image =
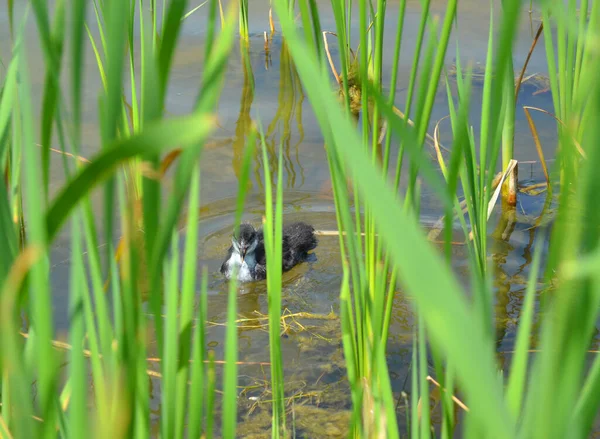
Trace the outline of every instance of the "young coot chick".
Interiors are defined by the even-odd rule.
[[[229,249],[227,256],[221,267],[220,272],[229,280],[233,274],[234,266],[238,269],[238,281],[243,282],[265,279],[267,275],[266,268],[266,257],[264,245],[264,237],[262,229],[256,229],[251,225],[246,223],[241,225],[237,235],[232,236],[232,244]],[[317,240],[314,234],[314,227],[302,222],[296,222],[284,226],[282,230],[282,270],[287,271],[306,258],[308,252],[317,247]]]

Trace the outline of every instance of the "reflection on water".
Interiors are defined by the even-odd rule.
[[[273,170],[277,162],[277,152],[279,145],[283,148],[283,163],[287,178],[287,187],[296,187],[296,181],[297,173],[300,173],[299,186],[304,185],[304,171],[298,155],[299,148],[305,138],[302,117],[302,108],[304,100],[304,94],[297,71],[291,59],[287,44],[283,41],[281,45],[280,58],[280,78],[276,112],[265,133],[268,153],[269,165]],[[295,119],[297,129],[297,135],[292,144],[292,123]],[[275,178],[276,173],[272,172],[272,178]],[[292,160],[292,155],[296,162]]]
[[[252,119],[250,113],[254,96],[255,83],[250,60],[250,55],[247,47],[241,43],[240,48],[243,70],[243,84],[241,92],[241,96],[239,114],[236,124],[235,135],[232,146],[233,148],[233,155],[232,166],[238,181],[240,177],[243,159],[243,153],[246,142],[246,137],[253,125]]]
[[[254,116],[264,132],[268,163],[263,163],[263,157],[260,147],[256,149],[254,160],[254,177],[258,191],[264,190],[261,172],[265,165],[269,166],[274,185],[275,183],[279,148],[282,147],[284,172],[286,184],[286,188],[293,188],[304,185],[305,179],[304,171],[299,154],[300,148],[305,139],[302,112],[304,101],[304,93],[295,67],[291,60],[287,44],[279,39],[270,42],[279,43],[278,59],[279,67],[279,78],[276,97],[269,106],[275,111],[270,120],[265,120],[264,115],[259,112]],[[244,149],[249,132],[255,125],[251,112],[256,90],[254,67],[251,59],[250,48],[242,44],[240,48],[243,77],[239,114],[236,124],[235,137],[232,145],[233,149],[232,166],[235,174],[239,181]],[[277,47],[265,47],[265,54],[267,61],[264,66],[256,66],[259,72],[267,71],[272,67],[271,54]],[[267,95],[267,99],[271,98],[272,88]],[[294,133],[294,123],[296,128]]]

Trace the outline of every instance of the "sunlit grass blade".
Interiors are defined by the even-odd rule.
[[[345,265],[340,290],[340,313],[342,336],[342,341],[347,361],[347,373],[351,391],[351,396],[353,404],[352,421],[351,431],[358,433],[362,427],[361,418],[361,398],[360,387],[358,383],[359,370],[356,369],[359,367],[357,339],[355,329],[355,321],[352,314],[352,309],[349,279],[349,271],[346,263]]]
[[[201,8],[207,4],[210,0],[205,0],[205,1],[199,4],[183,15],[182,20],[184,20],[188,18],[196,12]]]
[[[212,420],[214,416],[211,402],[214,398],[214,387],[211,389],[210,371],[210,367],[207,369],[204,362],[206,361],[205,338],[205,326],[207,319],[207,295],[208,271],[205,266],[202,271],[202,276],[198,310],[197,317],[195,324],[193,342],[193,353],[191,373],[191,382],[189,394],[190,407],[194,407],[188,414],[188,437],[193,438],[200,437],[203,430],[205,412],[206,414],[206,438],[212,437],[212,428],[208,425]],[[214,372],[214,363],[211,364]]]
[[[225,342],[225,362],[223,378],[223,402],[222,427],[222,437],[226,439],[236,438],[237,411],[237,361],[238,357],[237,346],[237,326],[236,322],[237,304],[237,274],[234,269],[234,276],[229,282],[228,302],[227,313],[227,324]],[[207,412],[208,416],[213,416],[213,412]]]
[[[514,95],[514,72],[512,48],[510,48],[505,68],[507,72],[505,77],[503,95],[503,100],[504,115],[502,129],[502,170],[507,169],[510,162],[514,157],[515,116],[515,103],[516,99]],[[514,178],[509,178],[507,182],[503,185],[503,199],[507,201],[508,205],[512,206],[516,206],[516,193],[517,189]]]
[[[106,72],[105,74],[104,64],[102,63],[102,59],[98,48],[89,28],[86,23],[85,28],[93,51],[96,59],[97,65],[102,83],[105,91],[107,87]]]
[[[239,0],[239,32],[241,39],[247,42],[249,37],[248,30],[248,16],[249,12],[248,10],[249,4],[248,0]]]
[[[285,433],[285,415],[283,385],[283,370],[280,341],[280,332],[282,257],[282,175],[283,171],[282,158],[282,149],[280,145],[277,173],[277,181],[275,203],[273,203],[271,176],[268,165],[264,168],[265,200],[265,217],[263,221],[264,238],[268,277],[267,282],[269,318],[269,341],[271,365],[271,380],[273,392],[273,407],[272,438],[278,438]],[[261,132],[262,155],[264,163],[268,164],[267,151],[264,136]]]

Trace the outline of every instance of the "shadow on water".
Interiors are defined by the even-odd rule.
[[[223,360],[227,303],[227,283],[217,273],[230,241],[237,187],[247,134],[254,123],[260,122],[265,134],[268,160],[265,164],[259,152],[255,157],[244,219],[259,225],[264,211],[263,178],[265,165],[275,175],[279,146],[284,150],[284,221],[305,220],[319,230],[335,230],[337,226],[327,163],[320,132],[285,43],[276,34],[266,51],[262,34],[254,33],[248,47],[240,46],[239,59],[232,58],[219,115],[222,128],[220,145],[204,152],[202,163],[202,208],[197,268],[208,267],[209,277],[207,348],[213,352],[217,360]],[[338,309],[341,268],[337,236],[320,236],[314,260],[298,266],[283,275],[282,304],[282,351],[284,360],[286,407],[293,413],[297,437],[343,437],[347,431],[351,403],[344,362]],[[490,224],[490,260],[495,282],[497,350],[503,369],[509,365],[537,233],[553,208],[552,199],[520,193],[517,209],[510,211],[497,207]],[[259,282],[241,286],[238,299],[239,410],[238,436],[243,437],[269,437],[271,414],[266,284]],[[395,297],[388,347],[388,363],[393,389],[399,401],[398,418],[401,431],[406,431],[406,415],[400,392],[410,392],[409,380],[412,336],[415,320],[409,295],[399,289]],[[69,264],[68,244],[62,240],[53,251],[52,290],[64,292],[56,296],[55,307],[59,329],[67,328]],[[534,161],[536,157],[523,115],[517,111],[516,143],[518,159]],[[455,245],[453,249],[453,266],[465,285],[469,283],[467,246]],[[433,196],[425,194],[422,221],[425,227],[433,225],[442,213]],[[536,94],[524,86],[519,103],[551,109],[549,93]],[[151,405],[155,420],[160,414],[160,381],[150,377]],[[433,121],[443,118],[448,110],[444,91],[437,96]],[[523,183],[539,183],[544,179],[539,165],[532,164],[529,176]],[[552,120],[540,118],[538,128],[546,127],[547,145],[554,145]],[[404,101],[405,79],[398,83],[397,105],[400,109]],[[217,368],[217,382],[220,387],[222,369]],[[474,96],[482,92],[475,83]],[[231,106],[239,98],[239,109]],[[157,372],[160,366],[155,364],[150,366]]]

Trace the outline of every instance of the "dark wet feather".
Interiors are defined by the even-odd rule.
[[[317,247],[318,242],[314,234],[314,228],[310,225],[303,222],[296,222],[284,226],[282,230],[282,267],[283,271],[287,271],[306,259],[307,253]],[[257,230],[251,225],[246,223],[241,225],[239,231],[236,235],[236,240],[240,243],[250,244],[255,238],[258,238],[258,244],[255,250],[255,255],[256,265],[253,274],[254,280],[262,280],[266,278],[266,255],[264,245],[264,236],[262,228]],[[225,274],[228,268],[227,264],[234,250],[230,245],[227,256],[221,267],[221,273]]]

